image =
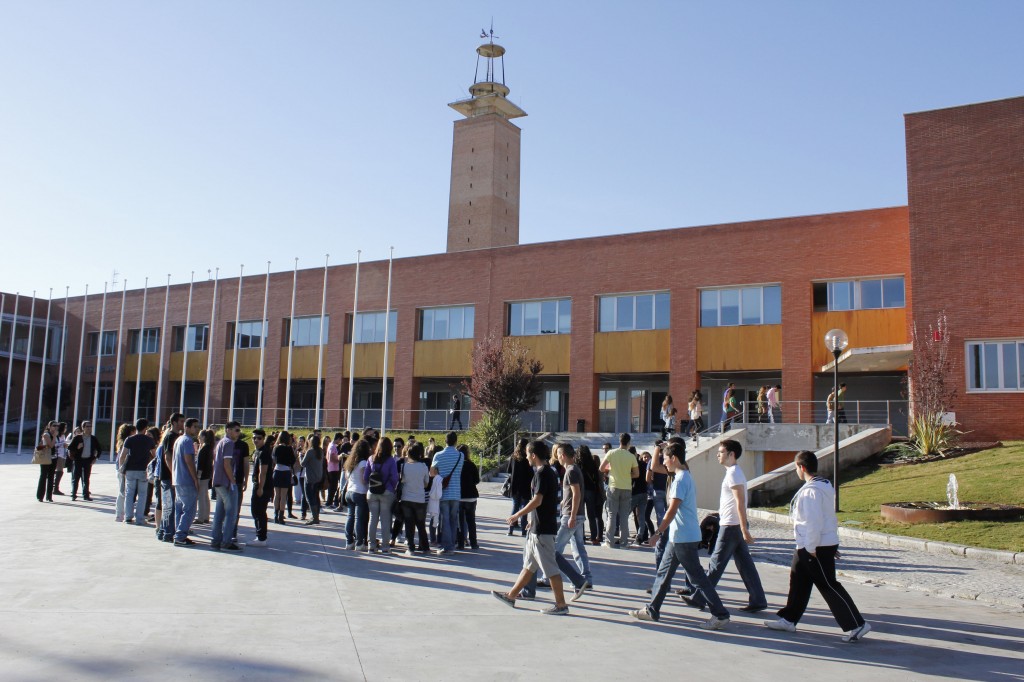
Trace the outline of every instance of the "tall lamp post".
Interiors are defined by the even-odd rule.
[[[840,355],[844,352],[850,343],[847,335],[842,329],[832,329],[826,333],[824,339],[826,347],[832,354],[834,359],[833,366],[833,415],[834,437],[834,450],[833,483],[835,494],[835,511],[838,512],[840,508],[839,493],[839,450],[838,391],[839,387],[838,374],[838,367]]]

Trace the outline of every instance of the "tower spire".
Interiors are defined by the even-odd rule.
[[[527,116],[526,112],[506,98],[511,91],[505,83],[504,55],[506,48],[494,42],[495,36],[492,22],[490,30],[482,28],[480,38],[488,41],[477,47],[477,60],[473,84],[468,88],[470,98],[450,103],[449,106],[468,118],[486,114],[497,114],[503,118],[509,119]],[[481,61],[483,59],[484,77],[480,79]],[[500,83],[497,72],[500,66]]]

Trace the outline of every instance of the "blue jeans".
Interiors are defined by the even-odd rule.
[[[656,490],[654,493],[654,507],[656,519],[656,527],[660,526],[667,510],[666,491],[662,490]]]
[[[230,544],[232,532],[237,523],[238,507],[238,498],[236,492],[227,486],[215,486],[216,494],[216,503],[213,522],[211,545],[214,548],[219,548]]]
[[[442,538],[441,539],[443,549],[447,552],[454,551],[456,546],[456,535],[459,529],[459,508],[460,502],[458,499],[452,500],[446,500],[442,499],[440,502],[440,514]]]
[[[145,470],[130,470],[125,472],[125,521],[131,521],[141,524],[145,522],[145,508],[148,495],[148,484]]]
[[[556,554],[561,554],[567,545],[571,543],[572,553],[577,569],[586,582],[592,582],[592,577],[588,555],[585,546],[585,540],[584,527],[586,523],[586,517],[578,514],[574,529],[568,526],[569,516],[560,517],[560,524],[555,541],[555,548]]]
[[[747,544],[738,525],[721,526],[708,568],[708,578],[712,586],[717,586],[730,559],[734,559],[737,570],[748,593],[748,605],[754,607],[767,607],[767,600],[756,567],[750,555]],[[706,602],[696,593],[693,598],[696,604],[703,606]]]
[[[175,488],[176,495],[173,509],[174,529],[175,527],[174,540],[182,543],[187,537],[196,514],[198,498],[198,491],[190,485],[180,485]]]
[[[161,521],[156,530],[157,538],[161,540],[169,539],[173,535],[175,528],[175,513],[174,490],[170,481],[161,480],[158,484],[161,498],[162,514]]]
[[[363,545],[367,543],[368,521],[368,510],[367,494],[350,491],[345,494],[345,499],[348,509],[345,531],[347,546],[351,548],[356,545]]]
[[[529,502],[529,498],[525,499],[517,496],[513,496],[512,501],[513,502],[511,515],[515,515],[517,513]],[[527,519],[524,515],[517,524],[521,530],[522,535],[525,536],[526,532]],[[515,526],[513,526],[508,529],[509,536],[513,533]]]
[[[660,609],[671,585],[671,581],[678,567],[682,566],[688,581],[695,589],[694,595],[702,597],[704,604],[708,605],[712,614],[719,618],[729,618],[729,613],[725,608],[702,567],[698,554],[699,542],[670,543],[658,567],[652,590],[652,598],[647,607],[657,619],[660,614]]]
[[[668,545],[668,533],[663,533],[659,538],[655,546],[654,559],[656,569],[660,565]]]

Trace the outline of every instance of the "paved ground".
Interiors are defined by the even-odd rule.
[[[625,610],[642,605],[653,572],[651,551],[592,549],[597,589],[573,608],[569,618],[542,617],[535,610],[547,604],[548,594],[513,611],[493,600],[486,591],[509,584],[519,567],[520,539],[506,537],[499,521],[509,506],[490,486],[480,504],[481,552],[458,554],[453,560],[356,555],[343,549],[337,514],[316,529],[272,526],[271,547],[231,555],[155,542],[152,531],[113,523],[113,470],[105,463],[94,472],[94,502],[39,504],[33,499],[37,470],[24,457],[0,457],[0,490],[5,521],[0,530],[0,678],[15,680],[134,678],[416,680],[570,678],[596,680],[675,675],[685,671],[722,679],[787,679],[806,673],[835,680],[929,679],[1024,680],[1024,625],[1018,609],[926,595],[918,590],[846,583],[874,630],[864,643],[842,644],[830,615],[817,597],[795,636],[767,631],[756,618],[735,612],[729,631],[708,633],[698,628],[702,614],[669,600],[659,624],[632,623]],[[985,583],[1019,595],[1024,589],[1024,570],[963,560],[955,564],[892,549],[847,546],[843,568],[877,577]],[[763,562],[759,567],[772,605],[783,601],[787,578],[785,567]],[[760,556],[784,558],[788,544],[779,530],[758,524]],[[745,603],[736,574],[729,571],[720,588],[728,607]],[[244,536],[251,537],[251,522],[243,521]]]

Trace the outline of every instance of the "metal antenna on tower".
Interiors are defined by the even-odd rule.
[[[118,282],[118,277],[120,273],[115,269],[114,269],[112,273],[111,286],[116,285]]]

